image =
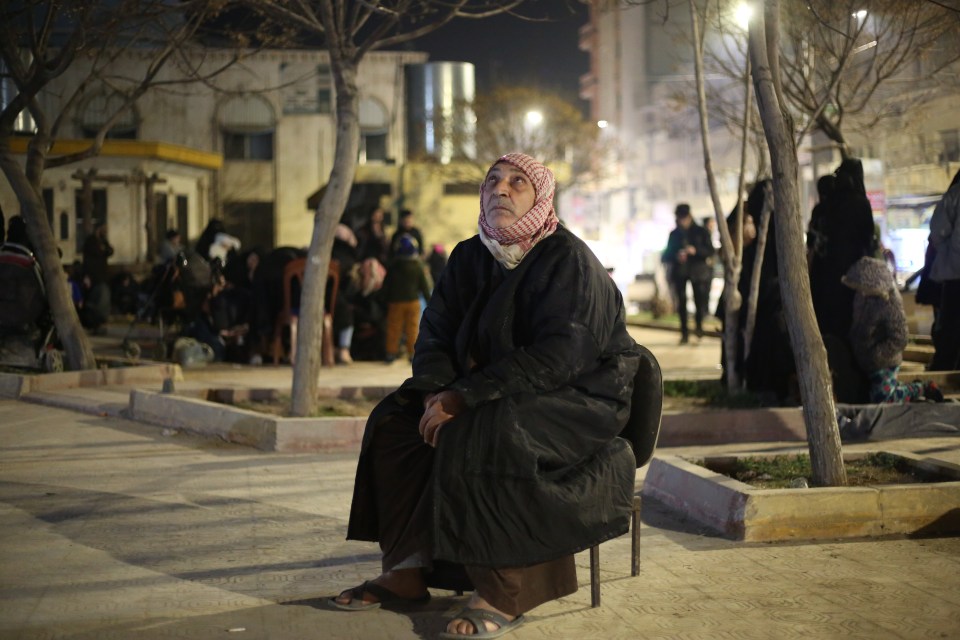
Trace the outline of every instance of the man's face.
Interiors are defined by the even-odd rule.
[[[518,220],[532,208],[536,198],[534,186],[522,171],[508,163],[499,162],[490,169],[483,184],[482,196],[487,224],[494,228],[503,228],[509,226]]]
[[[687,216],[677,218],[677,225],[682,228],[686,229],[690,228],[693,222],[693,217],[689,215]]]

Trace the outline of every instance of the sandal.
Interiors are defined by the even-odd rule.
[[[345,591],[340,595],[349,594],[351,599],[348,603],[336,602],[339,596],[329,598],[329,604],[338,609],[348,611],[365,611],[379,608],[383,605],[395,604],[421,604],[430,600],[429,591],[419,598],[407,598],[400,596],[392,591],[373,582],[368,581],[356,587]],[[364,602],[363,597],[364,593],[368,593],[379,599],[374,602]]]
[[[499,637],[514,630],[525,622],[523,615],[519,615],[512,620],[508,620],[503,616],[496,612],[484,609],[466,608],[456,615],[453,619],[463,619],[474,626],[475,633],[471,634],[452,633],[447,631],[439,633],[439,638],[446,640],[455,640],[469,638],[481,640]],[[490,631],[486,630],[485,620],[498,625],[497,629]]]

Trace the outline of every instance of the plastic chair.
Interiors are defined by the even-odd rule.
[[[653,456],[659,435],[661,423],[663,396],[663,383],[660,365],[652,353],[646,347],[640,346],[641,354],[640,366],[634,379],[630,417],[619,435],[630,442],[635,456],[637,470],[647,464]],[[631,576],[639,575],[640,525],[641,497],[634,496],[631,519],[632,536],[631,555]],[[590,565],[591,607],[600,607],[599,545],[595,545],[589,549]]]

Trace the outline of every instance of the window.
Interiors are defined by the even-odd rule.
[[[56,235],[54,224],[54,192],[52,188],[45,188],[42,193],[46,212],[47,220],[52,232]]]
[[[940,157],[940,162],[956,162],[960,161],[960,130],[956,129],[950,130],[942,130],[939,132],[942,145],[942,150]]]
[[[86,101],[80,109],[78,124],[82,136],[86,138],[94,138],[103,127],[117,112],[121,112],[120,116],[107,133],[106,137],[110,139],[137,139],[138,117],[132,106],[124,106],[125,98],[117,93],[95,95]]]
[[[361,137],[359,155],[360,163],[376,161],[382,162],[388,160],[387,145],[387,137],[389,122],[386,109],[380,101],[372,98],[362,98],[359,107],[359,118],[361,130]]]
[[[443,187],[443,195],[462,195],[477,196],[479,192],[479,182],[456,182],[454,183],[445,183]]]
[[[234,160],[253,160],[268,161],[273,159],[273,132],[259,133],[239,133],[223,132],[223,151],[225,159]]]
[[[223,153],[225,158],[231,160],[247,160],[268,161],[274,159],[274,132],[276,120],[273,108],[267,100],[259,96],[237,96],[228,100],[219,107],[219,119],[223,140]]]
[[[107,214],[107,193],[106,189],[92,189],[92,207],[90,211],[90,226],[91,232],[99,223],[108,223]],[[84,219],[83,190],[78,188],[75,192],[75,200],[76,222],[77,230],[75,235],[76,241],[76,249],[77,254],[82,254],[83,248],[87,235],[84,229]]]
[[[323,114],[329,114],[333,112],[333,82],[329,64],[324,64],[317,67],[317,112]]]
[[[185,239],[187,235],[189,219],[189,199],[187,195],[176,195],[176,228]]]
[[[294,62],[282,62],[280,66],[281,89],[280,89],[283,114],[330,114],[333,110],[332,106],[333,88],[332,76],[329,64],[321,64],[314,67],[310,64]]]

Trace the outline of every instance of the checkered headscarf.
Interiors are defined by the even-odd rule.
[[[485,218],[483,191],[483,184],[480,189],[481,197],[481,210],[479,218],[479,225],[482,232],[489,238],[504,246],[517,245],[525,253],[538,242],[555,231],[559,221],[553,206],[555,180],[551,171],[544,165],[530,156],[517,152],[504,155],[492,164],[491,168],[498,163],[507,163],[519,169],[530,179],[535,191],[535,201],[531,209],[513,224],[503,228],[495,228],[488,225]]]

